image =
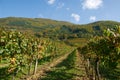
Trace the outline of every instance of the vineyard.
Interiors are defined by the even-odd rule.
[[[95,37],[88,42],[85,46],[81,48],[79,46],[78,50],[81,54],[84,60],[83,59],[87,75],[88,76],[90,80],[107,80],[105,79],[110,80],[119,80],[120,78],[120,26],[117,26],[113,29],[108,29],[104,31],[103,36],[99,37]]]
[[[73,49],[71,47],[67,46],[61,42],[62,43],[55,42],[48,40],[41,39],[33,37],[23,36],[26,34],[21,34],[23,33],[19,32],[12,30],[13,31],[9,30],[10,31],[2,29],[0,31],[0,69],[1,71],[0,75],[0,79],[4,80],[5,78],[6,80],[11,79],[16,80],[16,76],[19,75],[27,75],[36,74],[38,66],[46,63],[51,61],[55,58],[57,58],[66,53],[71,53],[69,52]]]
[[[75,47],[68,45],[61,41],[56,41],[49,39],[36,37],[13,29],[12,30],[10,29],[0,28],[0,80],[120,80],[120,27],[116,26],[115,28],[109,29],[104,30],[103,34],[100,36],[96,36],[89,40],[84,46],[80,47]]]

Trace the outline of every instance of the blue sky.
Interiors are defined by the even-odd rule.
[[[37,18],[47,18],[55,20],[66,21],[78,24],[83,24],[90,23],[95,21],[104,20],[109,20],[120,21],[120,0],[0,0],[0,18],[7,17],[20,17]]]

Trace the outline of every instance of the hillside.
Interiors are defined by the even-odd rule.
[[[33,29],[38,28],[38,29],[42,27],[46,28],[47,27],[54,27],[64,25],[71,25],[72,23],[61,21],[52,20],[48,19],[38,18],[25,18],[19,17],[21,18],[13,17],[9,17],[5,18],[0,18],[0,25],[9,26],[14,27],[15,26],[25,28],[32,28]]]
[[[52,20],[48,19],[36,18],[21,18],[13,17],[9,17],[7,18],[0,18],[0,26],[2,27],[6,27],[8,29],[14,29],[19,30],[19,31],[28,33],[29,31],[29,35],[31,34],[36,36],[39,37],[50,38],[54,40],[62,40],[66,42],[68,44],[73,45],[73,43],[80,43],[81,45],[85,42],[90,38],[97,35],[97,36],[101,35],[102,31],[107,28],[113,28],[117,25],[120,25],[120,22],[110,21],[100,21],[96,22],[83,25],[72,24],[72,23],[61,21]]]

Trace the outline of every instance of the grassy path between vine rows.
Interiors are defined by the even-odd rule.
[[[84,58],[82,58],[80,53],[76,52],[78,53],[75,55],[77,55],[76,62],[76,68],[79,72],[79,76],[77,76],[76,75],[75,80],[89,80],[87,77],[86,71],[84,65],[83,60],[82,59]]]
[[[46,71],[45,75],[41,76],[40,76],[38,80],[88,80],[88,79],[86,75],[85,69],[81,60],[81,58],[78,52],[77,51],[73,51],[72,53],[67,56],[67,58],[62,61],[60,61],[62,62],[58,64],[50,70],[48,71]]]
[[[67,58],[67,56],[71,53],[66,53],[68,54],[65,54],[59,57],[54,59],[52,62],[48,63],[45,64],[40,66],[41,67],[38,67],[37,73],[34,75],[27,76],[24,78],[20,78],[23,80],[38,80],[38,78],[46,74],[45,73],[45,72],[50,71],[52,67],[56,66],[58,64],[63,61],[63,60]]]

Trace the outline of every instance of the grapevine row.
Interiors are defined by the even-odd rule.
[[[1,61],[5,59],[7,60],[7,64],[9,65],[6,72],[8,74],[12,74],[13,76],[13,80],[14,80],[15,76],[20,72],[24,72],[24,68],[26,68],[27,66],[28,71],[28,75],[30,75],[33,64],[34,62],[34,69],[33,74],[36,74],[37,69],[38,65],[38,61],[45,57],[50,56],[51,58],[51,60],[57,56],[58,56],[63,53],[67,53],[68,49],[63,46],[57,43],[51,41],[47,39],[47,40],[29,36],[27,36],[24,34],[15,30],[10,30],[0,29],[0,62],[3,62]],[[65,52],[61,52],[63,51],[63,48]]]
[[[83,46],[85,47],[78,48],[79,51],[82,55],[84,59],[84,63],[85,62],[84,64],[86,69],[86,71],[90,80],[101,80],[109,76],[110,72],[110,70],[111,70],[115,71],[113,70],[117,69],[117,67],[120,62],[120,26],[115,27],[117,28],[112,29],[108,29],[104,31],[103,36],[99,37],[95,37],[88,42],[87,45]],[[108,74],[104,71],[108,70],[109,72],[109,74]],[[116,76],[116,78],[119,78],[119,76]],[[116,80],[115,77],[112,79]],[[113,72],[112,77],[114,74]]]

